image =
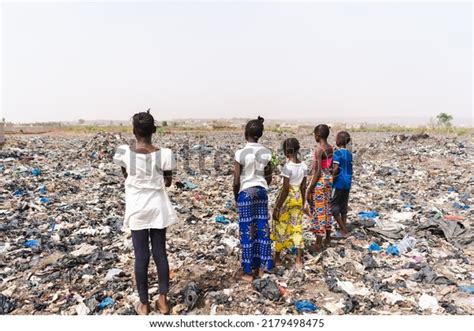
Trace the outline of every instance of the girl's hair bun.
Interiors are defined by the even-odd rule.
[[[258,116],[257,120],[263,123],[264,122],[264,118],[260,116]]]

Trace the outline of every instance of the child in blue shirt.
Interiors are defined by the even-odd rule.
[[[340,236],[345,238],[348,234],[347,223],[347,213],[349,196],[352,180],[353,171],[352,168],[352,154],[346,147],[351,140],[349,133],[345,131],[340,131],[336,137],[336,144],[338,148],[334,153],[333,160],[333,187],[331,201],[331,211],[341,230]]]

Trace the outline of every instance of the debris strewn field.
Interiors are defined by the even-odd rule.
[[[206,134],[188,133],[166,134],[155,138],[157,145],[172,148],[178,156],[178,170],[169,193],[181,221],[167,232],[171,279],[170,299],[173,314],[296,314],[306,312],[331,314],[473,314],[473,244],[474,144],[471,136],[454,137],[387,133],[353,133],[354,183],[351,193],[349,218],[351,237],[337,241],[320,255],[313,256],[306,251],[304,271],[293,269],[294,256],[289,252],[284,258],[284,266],[251,285],[237,281],[235,275],[239,267],[239,232],[231,185],[233,152],[244,143],[243,134],[219,132]],[[133,314],[133,303],[138,299],[133,278],[133,253],[129,235],[121,230],[124,207],[123,177],[119,168],[110,162],[116,146],[133,138],[124,134],[99,133],[95,135],[10,136],[0,154],[0,314]],[[309,133],[298,133],[304,159],[309,163],[314,141]],[[276,151],[287,134],[265,132],[262,142]],[[280,179],[277,169],[270,191],[270,208],[277,196]],[[152,262],[149,269],[151,295],[157,296],[156,271]],[[305,238],[308,245],[313,241],[307,220]]]

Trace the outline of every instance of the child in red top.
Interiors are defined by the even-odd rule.
[[[315,139],[318,144],[315,151],[313,159],[313,164],[310,183],[305,196],[309,206],[309,214],[312,219],[312,230],[316,237],[316,241],[313,247],[313,251],[321,252],[323,247],[322,238],[325,237],[324,245],[329,245],[332,225],[332,220],[330,208],[330,203],[332,184],[333,179],[331,171],[333,152],[333,148],[328,144],[327,140],[330,131],[328,126],[323,123],[315,127],[314,132]]]

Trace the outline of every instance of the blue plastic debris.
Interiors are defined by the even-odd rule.
[[[48,203],[49,202],[49,198],[45,197],[41,197],[39,200],[40,203]]]
[[[389,245],[386,250],[386,254],[395,256],[399,256],[400,254],[398,247],[394,245]]]
[[[461,285],[460,287],[459,285],[459,290],[463,292],[466,292],[470,294],[474,294],[474,285]]]
[[[41,194],[46,194],[46,187],[44,185],[40,185],[38,189],[38,192]]]
[[[114,304],[114,300],[110,297],[107,297],[105,298],[100,302],[98,306],[100,308],[98,309],[102,309],[106,308],[106,307]]]
[[[362,211],[358,213],[359,218],[364,220],[367,219],[373,219],[378,217],[380,215],[377,212],[373,211]]]
[[[181,189],[188,190],[192,190],[198,187],[197,186],[197,185],[189,181],[184,181],[182,182],[177,182],[175,183],[176,187]]]
[[[24,244],[25,247],[30,248],[35,248],[39,247],[39,240],[27,240]]]
[[[382,249],[379,245],[375,243],[371,243],[369,247],[368,246],[368,251],[371,252],[378,252],[382,251]]]
[[[230,222],[229,220],[224,217],[226,216],[220,215],[219,215],[215,217],[215,221],[218,223],[225,224],[229,224]]]
[[[297,311],[301,313],[304,312],[314,312],[320,309],[312,302],[308,300],[299,300],[295,302],[295,307]]]
[[[189,181],[185,181],[184,184],[184,188],[188,190],[192,190],[198,187],[197,186],[197,185]]]
[[[19,197],[23,196],[27,193],[25,191],[21,189],[17,189],[13,194],[14,196]]]
[[[470,206],[465,204],[461,204],[457,202],[454,202],[453,205],[454,208],[464,210],[470,209]]]
[[[41,175],[41,170],[38,168],[32,168],[31,173],[33,176],[37,176]]]

